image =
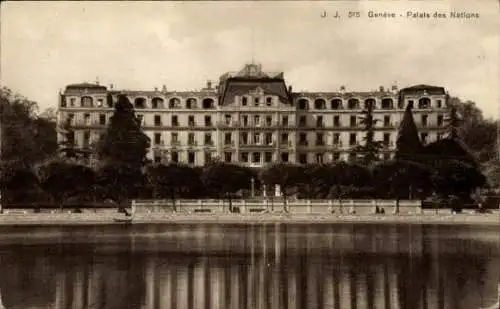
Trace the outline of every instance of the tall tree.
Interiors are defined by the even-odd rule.
[[[396,160],[418,160],[423,148],[418,134],[418,130],[414,121],[413,114],[412,115],[413,103],[408,103],[398,130],[398,137],[396,143],[396,152],[395,156]]]
[[[150,138],[142,132],[140,121],[135,115],[133,107],[128,98],[124,95],[119,95],[117,103],[115,105],[115,111],[106,130],[101,136],[97,146],[97,151],[100,161],[101,168],[98,172],[99,180],[103,187],[107,188],[106,193],[119,203],[119,211],[123,211],[126,202],[131,198],[139,197],[141,192],[140,188],[143,188],[145,184],[144,175],[142,172],[143,167],[148,161],[146,156],[150,147]]]
[[[373,115],[374,107],[374,101],[370,100],[366,100],[365,107],[362,112],[361,123],[364,127],[366,135],[364,139],[366,144],[361,145],[356,148],[356,152],[361,153],[362,155],[361,161],[364,165],[369,166],[373,163],[378,160],[378,155],[382,146],[382,142],[374,140],[375,132],[375,125],[378,119],[374,119]]]
[[[105,132],[102,134],[98,144],[98,154],[100,158],[105,163],[110,162],[123,164],[133,168],[141,168],[147,161],[146,156],[150,147],[150,140],[148,136],[143,133],[140,122],[136,116],[133,107],[128,98],[124,95],[119,95],[117,103],[115,105],[115,111]]]
[[[37,116],[38,108],[37,104],[20,95],[14,93],[9,89],[4,87],[0,89],[0,100],[1,144],[1,157],[2,161],[17,161],[21,162],[27,166],[43,160],[53,155],[57,149],[55,127],[54,123],[46,119]]]
[[[72,125],[72,118],[67,118],[57,129],[63,138],[59,143],[59,151],[65,158],[70,159],[80,159],[87,155],[91,153],[89,150],[83,149],[77,149],[75,142],[75,131]]]

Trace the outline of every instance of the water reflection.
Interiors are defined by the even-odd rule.
[[[271,308],[294,309],[313,308],[371,309],[376,308],[467,309],[490,305],[495,301],[500,274],[500,246],[497,229],[485,227],[413,226],[341,225],[294,226],[294,225],[267,225],[241,226],[192,225],[134,226],[127,227],[116,225],[96,228],[84,227],[39,228],[34,231],[21,228],[0,228],[0,289],[5,308],[112,309],[135,308],[153,309],[180,308],[264,309]],[[40,237],[28,237],[28,232]]]

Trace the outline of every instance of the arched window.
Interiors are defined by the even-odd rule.
[[[375,104],[376,106],[376,101],[374,99],[370,98],[368,99],[366,99],[364,104],[365,104],[364,108],[367,109],[372,108],[370,109],[374,109],[376,107]]]
[[[203,109],[208,109],[216,107],[214,105],[214,100],[211,98],[205,98],[204,100],[203,98],[202,105]]]
[[[316,109],[320,110],[325,109],[326,105],[326,103],[324,99],[317,99],[314,101],[314,105],[315,109]]]
[[[86,96],[85,96],[81,98],[81,106],[84,107],[92,107],[93,105],[93,101],[92,97]]]
[[[392,109],[394,105],[393,104],[393,99],[389,98],[384,98],[381,103],[381,108],[384,109]]]
[[[430,108],[431,106],[431,102],[429,98],[421,98],[418,103],[418,108],[421,109]]]
[[[146,100],[143,98],[136,98],[134,101],[134,105],[136,109],[144,109],[146,104]]]
[[[188,109],[192,109],[196,108],[197,102],[198,101],[194,98],[188,98],[186,101],[186,108]]]
[[[169,101],[169,108],[180,108],[180,99],[176,98],[171,98]]]
[[[331,101],[331,109],[336,109],[334,110],[341,109],[342,109],[342,100],[340,99],[334,99],[332,100]]]
[[[352,98],[354,99],[349,99],[348,104],[348,108],[351,109],[358,109],[359,107],[359,101],[360,100]]]
[[[299,110],[307,110],[308,108],[309,103],[308,100],[304,99],[300,99],[298,102],[298,106]]]
[[[152,101],[152,108],[155,109],[163,108],[163,106],[164,100],[161,98],[153,98]]]

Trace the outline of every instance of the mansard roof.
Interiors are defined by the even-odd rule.
[[[354,98],[367,99],[365,98],[375,97],[379,98],[382,97],[394,97],[398,94],[393,92],[387,91],[366,91],[364,92],[343,92],[345,93],[339,92],[294,92],[291,96],[295,99],[301,98],[316,99],[320,98],[328,100],[338,98],[345,99]]]
[[[212,97],[217,96],[217,92],[211,90],[189,91],[170,91],[166,92],[160,91],[152,91],[130,90],[113,90],[108,92],[113,95],[122,94],[134,96],[159,97],[178,97],[182,98],[201,97]]]
[[[71,84],[66,86],[66,89],[87,89],[102,90],[106,90],[108,89],[104,86],[98,84],[94,84],[85,82],[83,83],[79,83]]]
[[[401,89],[400,92],[402,94],[406,94],[425,95],[442,95],[446,94],[445,88],[443,87],[434,86],[430,85],[420,84],[421,85],[417,85]]]
[[[263,94],[266,95],[278,96],[281,101],[286,103],[287,102],[291,103],[291,98],[288,93],[287,88],[283,79],[265,78],[254,79],[250,80],[245,78],[230,78],[221,89],[220,100],[222,106],[234,102],[235,96],[242,96],[250,93],[254,91],[262,90]]]

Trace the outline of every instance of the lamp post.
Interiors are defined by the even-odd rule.
[[[254,198],[255,194],[255,181],[253,176],[251,179],[251,197]]]

